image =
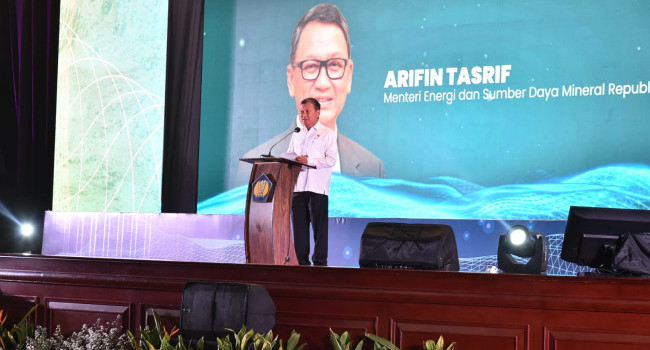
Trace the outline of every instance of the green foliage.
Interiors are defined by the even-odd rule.
[[[423,346],[424,350],[446,350],[450,350],[454,349],[456,343],[452,342],[446,349],[444,347],[444,340],[442,335],[441,335],[436,343],[432,340],[428,340],[424,342],[423,341]]]
[[[10,329],[6,329],[4,325],[8,316],[3,310],[0,310],[0,345],[4,349],[15,349],[19,348],[24,349],[26,345],[27,340],[34,337],[35,331],[35,324],[29,321],[29,317],[34,313],[38,306],[37,304],[24,315],[20,322],[16,324]]]
[[[370,334],[366,333],[366,337],[367,337],[373,341],[374,343],[373,349],[376,350],[401,350],[391,342],[390,341],[386,339],[373,334]]]
[[[175,326],[169,333],[162,324],[160,317],[154,309],[153,313],[154,319],[154,328],[145,327],[140,329],[140,339],[138,340],[131,332],[127,330],[127,334],[135,350],[204,350],[204,340],[202,337],[196,344],[196,348],[190,343],[186,343],[180,334],[175,340],[174,337],[180,332]]]
[[[273,350],[277,342],[278,337],[276,335],[274,338],[272,330],[265,335],[259,334],[255,334],[253,342],[255,350]]]
[[[334,350],[351,350],[353,345],[350,337],[347,331],[341,334],[340,336],[336,333],[330,328],[330,341]],[[357,345],[353,350],[361,350],[363,346],[363,338]]]
[[[247,350],[247,349],[255,334],[252,329],[247,331],[245,326],[241,326],[243,327],[236,333],[231,329],[226,329],[232,333],[232,336],[227,335],[221,338],[217,338],[218,349],[223,350]],[[235,339],[235,344],[232,344],[231,337]]]
[[[305,343],[298,345],[300,334],[298,333],[294,330],[292,330],[292,332],[287,342],[287,343],[286,347],[283,347],[283,344],[281,339],[280,342],[280,349],[287,350],[302,350],[307,344]]]
[[[373,334],[366,334],[366,337],[374,341],[374,350],[401,350],[387,339],[377,336]],[[436,342],[432,340],[427,340],[423,342],[423,350],[450,350],[454,349],[456,343],[452,342],[446,349],[444,347],[444,340],[442,334]]]
[[[298,345],[300,334],[294,331],[293,330],[285,346],[282,340],[278,340],[278,336],[274,336],[272,331],[270,331],[266,334],[255,333],[253,329],[247,331],[245,326],[244,326],[236,333],[231,329],[227,329],[233,334],[230,336],[226,336],[217,339],[218,349],[221,350],[250,350],[251,348],[255,350],[301,350],[307,345],[305,344]],[[234,346],[231,341],[231,336],[235,341]]]

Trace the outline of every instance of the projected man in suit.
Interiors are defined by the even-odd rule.
[[[345,104],[347,96],[351,89],[354,64],[350,57],[350,44],[347,22],[337,7],[329,4],[321,4],[313,7],[300,19],[293,31],[290,53],[290,62],[287,68],[287,82],[289,95],[295,98],[297,111],[300,109],[300,102],[307,97],[315,97],[321,105],[320,120],[322,124],[337,132],[337,142],[339,153],[339,160],[334,170],[347,175],[356,176],[385,177],[384,163],[376,156],[354,141],[346,137],[337,129],[336,121]],[[298,124],[296,117],[287,130],[246,153],[242,158],[254,158],[269,152],[270,148],[293,130]],[[250,165],[241,162],[238,173],[238,184],[246,183],[250,172]],[[288,136],[273,148],[283,150],[287,149],[289,142]]]

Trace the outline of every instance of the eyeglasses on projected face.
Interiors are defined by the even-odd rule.
[[[326,72],[329,79],[336,80],[343,77],[348,60],[343,58],[333,58],[326,60],[318,60],[310,59],[301,61],[291,66],[301,68],[302,78],[306,80],[315,80],[319,77],[322,67],[325,67]]]

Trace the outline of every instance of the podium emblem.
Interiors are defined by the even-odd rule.
[[[271,202],[273,195],[273,187],[274,185],[267,175],[263,173],[255,181],[252,185],[252,189],[253,199],[254,202]]]

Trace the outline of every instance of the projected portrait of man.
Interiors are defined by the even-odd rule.
[[[329,4],[319,4],[310,9],[299,21],[293,31],[287,71],[287,82],[289,95],[295,99],[296,109],[300,110],[300,103],[304,98],[315,97],[321,105],[320,119],[322,124],[336,131],[339,156],[335,172],[358,177],[385,177],[384,163],[376,156],[354,141],[344,136],[338,128],[336,122],[345,104],[347,96],[351,89],[354,64],[351,58],[351,53],[348,26],[344,17],[336,6]],[[287,149],[290,138],[280,141],[298,125],[297,116],[288,129],[245,154],[242,158],[254,158],[267,153],[273,145],[279,142],[274,149],[281,150]],[[238,175],[240,184],[246,182],[250,173],[250,165],[240,164]]]

